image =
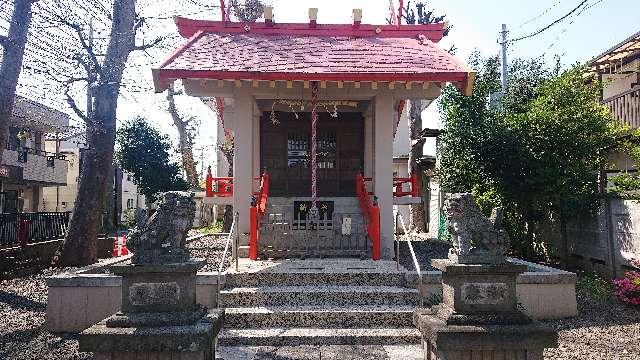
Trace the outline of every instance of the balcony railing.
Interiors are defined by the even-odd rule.
[[[0,247],[25,246],[28,244],[60,239],[65,236],[70,216],[69,212],[49,213],[8,213],[0,214]]]
[[[617,95],[604,100],[602,103],[609,107],[614,117],[625,124],[629,125],[632,129],[636,129],[640,127],[640,86],[635,86],[629,90]]]

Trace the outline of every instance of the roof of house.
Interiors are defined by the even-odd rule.
[[[621,42],[595,57],[589,62],[594,72],[608,72],[613,68],[619,67],[627,61],[640,57],[640,31],[639,31]]]
[[[16,96],[11,123],[15,126],[25,126],[40,130],[44,132],[50,132],[63,131],[69,125],[69,115],[42,104],[36,101],[19,96]]]
[[[181,35],[188,38],[187,42],[178,48],[159,68],[154,70],[154,79],[157,91],[163,91],[175,79],[263,80],[344,81],[421,81],[452,82],[465,89],[472,80],[471,70],[435,44],[443,37],[444,24],[388,26],[380,26],[359,24],[331,25],[252,23],[248,24],[216,21],[201,21],[177,18],[176,23]]]

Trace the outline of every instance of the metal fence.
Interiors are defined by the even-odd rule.
[[[361,213],[346,213],[334,214],[330,217],[321,217],[317,220],[311,220],[304,217],[296,217],[292,219],[281,213],[272,213],[267,215],[260,229],[260,254],[264,258],[331,257],[369,257],[371,249],[370,242],[367,237]]]
[[[63,238],[65,236],[69,222],[70,212],[40,212],[38,213],[6,213],[0,214],[0,247],[21,246],[32,243],[36,243]]]

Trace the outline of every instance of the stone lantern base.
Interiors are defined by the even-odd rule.
[[[443,293],[443,303],[428,309],[419,309],[414,312],[414,323],[421,331],[425,360],[453,360],[472,359],[495,360],[542,360],[544,348],[557,347],[558,337],[557,332],[530,319],[517,308],[516,285],[517,275],[526,271],[526,266],[511,263],[475,264],[460,264],[451,260],[433,260],[432,265],[442,271]]]
[[[122,276],[122,305],[120,311],[81,333],[79,340],[79,351],[94,353],[94,358],[107,360],[150,359],[211,360],[215,358],[215,340],[222,327],[224,310],[210,311],[195,301],[196,272],[206,263],[202,260],[190,259],[179,263],[115,265],[111,269],[113,273]]]
[[[495,360],[543,360],[543,349],[557,346],[558,337],[556,332],[535,322],[522,325],[447,325],[445,321],[434,315],[428,309],[414,312],[414,322],[422,334],[422,342],[425,360],[455,360],[472,359]]]
[[[194,324],[177,326],[141,327],[107,327],[106,319],[82,332],[80,342],[79,351],[93,352],[96,360],[162,359],[199,360],[213,360],[215,356],[215,339],[222,326],[222,317],[220,312],[210,312]]]

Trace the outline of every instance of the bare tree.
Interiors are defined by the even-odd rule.
[[[423,148],[425,140],[422,136],[422,119],[421,114],[423,110],[421,99],[409,99],[409,115],[408,120],[409,124],[410,146],[408,165],[409,175],[410,177],[415,175],[418,179],[417,186],[422,186],[422,172],[419,167],[418,162],[423,156]],[[425,207],[423,201],[420,204],[410,204],[410,222],[411,230],[417,232],[426,232],[425,219]]]
[[[408,121],[410,140],[409,163],[408,168],[410,176],[416,175],[418,180],[418,186],[422,187],[422,172],[417,161],[423,157],[423,148],[425,141],[422,135],[422,119],[421,114],[424,109],[422,99],[415,98],[409,100],[409,114]],[[411,6],[410,0],[402,10],[402,18],[404,18],[407,24],[425,24],[440,23],[444,21],[446,15],[434,16],[434,10],[425,10],[426,4],[418,1],[415,5],[415,11]],[[410,218],[411,230],[417,232],[426,232],[425,215],[425,204],[422,202],[418,204],[411,204]],[[443,36],[447,36],[452,26],[447,26],[444,30]],[[455,51],[455,47],[451,46],[450,52]]]
[[[193,123],[196,119],[193,117],[184,117],[180,115],[176,107],[175,96],[181,93],[177,92],[172,84],[169,88],[167,94],[168,110],[177,129],[179,134],[179,150],[181,154],[182,164],[184,170],[186,174],[187,182],[193,187],[198,187],[198,176],[194,159],[193,150],[194,132]]]
[[[28,34],[28,30],[32,19],[32,5],[35,0],[13,0],[13,12],[8,33],[6,36],[0,34],[0,44],[3,50],[2,55],[2,61],[0,65],[0,160],[2,159],[3,153],[7,143],[10,123],[13,112],[16,94],[16,90],[22,66]]]
[[[67,235],[64,240],[54,259],[54,264],[60,266],[80,266],[90,264],[97,261],[97,239],[106,188],[111,179],[109,175],[113,160],[116,124],[116,111],[123,74],[129,55],[136,50],[145,50],[157,44],[160,39],[138,47],[135,42],[136,33],[144,24],[144,19],[136,16],[136,0],[114,0],[110,19],[112,20],[108,46],[101,62],[97,53],[90,45],[80,25],[63,18],[58,19],[61,23],[74,30],[84,52],[73,57],[86,72],[86,77],[71,78],[66,81],[67,89],[65,93],[67,101],[72,110],[85,122],[87,129],[87,143],[88,147],[85,151],[86,156],[82,166],[77,195]],[[93,98],[92,112],[84,113],[77,105],[69,91],[71,85],[77,82],[85,82],[92,88]]]

